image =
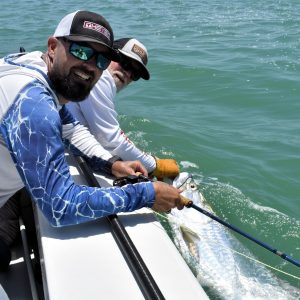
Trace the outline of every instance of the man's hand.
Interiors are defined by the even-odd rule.
[[[179,168],[175,160],[173,159],[157,159],[156,157],[156,169],[154,170],[152,175],[158,178],[158,179],[162,179],[163,177],[174,178],[179,175]]]
[[[174,187],[163,182],[162,182],[157,181],[153,183],[155,191],[155,195],[156,195],[154,204],[152,208],[154,210],[158,212],[167,212],[176,207],[180,210],[184,208],[184,203],[181,198],[180,194],[180,190]]]
[[[113,163],[112,168],[112,174],[116,177],[121,177],[131,175],[137,175],[141,174],[145,176],[148,176],[148,173],[146,169],[142,164],[140,161],[117,161]]]

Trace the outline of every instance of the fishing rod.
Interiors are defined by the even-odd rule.
[[[277,255],[283,259],[299,267],[300,267],[300,262],[281,251],[259,240],[235,226],[228,223],[211,213],[194,204],[193,205],[193,201],[181,195],[180,197],[183,205],[189,208],[193,208],[203,214],[218,222],[228,228],[238,233],[248,239],[263,247],[268,250]],[[133,175],[122,177],[115,180],[114,184],[121,185],[131,183],[135,183],[143,181],[152,181],[151,179],[145,176],[141,175],[137,176]]]
[[[181,195],[181,199],[184,205],[188,208],[192,208],[196,210],[214,220],[232,230],[238,233],[248,239],[263,247],[268,250],[277,255],[283,259],[297,266],[298,267],[300,267],[300,262],[281,251],[259,240],[235,226],[228,223],[211,213],[194,204],[193,205],[193,201]]]
[[[300,267],[300,262],[297,260],[291,257],[285,253],[271,246],[266,243],[259,240],[235,226],[228,223],[208,211],[203,209],[197,205],[193,204],[193,201],[181,195],[180,198],[185,207],[194,209],[214,220],[228,228],[250,240],[261,246],[276,255],[298,267]],[[114,185],[121,185],[131,183],[135,183],[145,181],[152,181],[151,179],[145,176],[141,175],[137,176],[133,175],[118,178],[114,181]]]

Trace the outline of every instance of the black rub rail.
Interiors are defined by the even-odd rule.
[[[152,276],[141,256],[137,250],[134,244],[120,220],[116,214],[105,217],[110,225],[114,238],[120,249],[135,279],[143,295],[146,300],[161,300],[165,299],[158,286]],[[94,175],[91,169],[85,160],[85,159],[77,155],[75,158],[79,166],[81,171],[84,175],[87,182],[89,186],[96,187],[101,187]]]

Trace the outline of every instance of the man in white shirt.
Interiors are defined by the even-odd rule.
[[[114,48],[119,51],[120,58],[120,62],[111,62],[109,66],[103,73],[100,79],[96,84],[87,98],[81,102],[73,102],[66,105],[76,119],[89,128],[91,132],[105,149],[113,155],[119,156],[123,160],[140,160],[146,168],[148,172],[159,178],[164,177],[175,177],[179,174],[179,169],[174,159],[157,159],[153,156],[137,148],[134,144],[124,133],[120,127],[118,120],[118,115],[115,109],[114,99],[117,93],[129,85],[132,81],[136,81],[140,79],[149,80],[150,76],[149,72],[146,67],[148,60],[148,53],[146,47],[140,42],[133,38],[124,38],[114,41]]]

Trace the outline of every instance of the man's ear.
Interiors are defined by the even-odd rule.
[[[48,40],[48,56],[53,60],[55,52],[58,46],[59,41],[58,40],[58,39],[54,37],[50,37]]]

